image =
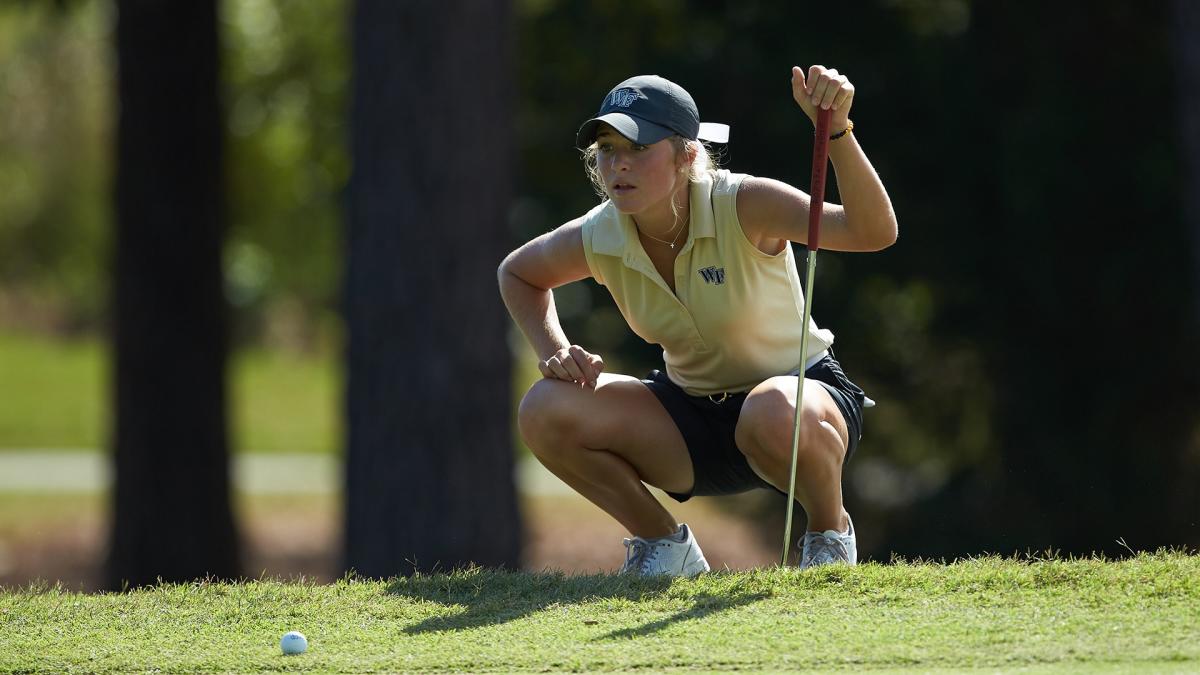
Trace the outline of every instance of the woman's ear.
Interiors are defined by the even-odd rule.
[[[680,173],[689,173],[698,155],[697,142],[687,141],[684,147],[684,151],[681,155],[682,162],[679,167]]]

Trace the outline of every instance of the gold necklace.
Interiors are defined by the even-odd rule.
[[[681,218],[679,225],[676,226],[680,228],[671,242],[653,236],[644,231],[641,231],[642,234],[651,239],[660,243],[666,244],[673,250],[680,235],[681,235],[684,228],[682,226],[684,222]]]

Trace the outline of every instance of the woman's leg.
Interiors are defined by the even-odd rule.
[[[675,534],[678,525],[674,518],[645,487],[644,482],[669,492],[688,493],[694,482],[691,460],[680,432],[655,395],[638,380],[627,376],[602,374],[595,391],[564,381],[543,379],[533,385],[522,401],[517,416],[522,437],[543,465],[571,487],[620,522],[632,535],[648,539]]]
[[[843,463],[848,448],[849,436],[847,425],[831,395],[820,383],[810,379],[805,381],[798,450],[795,490],[797,499],[808,515],[808,531],[845,531],[850,523],[843,506],[841,484]],[[743,406],[735,432],[736,443],[756,472],[781,491],[787,493],[791,464],[797,380],[793,375],[769,378],[750,392]]]

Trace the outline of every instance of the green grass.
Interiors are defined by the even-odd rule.
[[[108,391],[110,380],[107,347],[97,337],[67,340],[0,331],[0,373],[4,373],[0,395],[0,448],[104,448],[107,444]],[[338,407],[341,394],[339,373],[335,358],[291,356],[259,350],[238,351],[230,361],[230,401],[231,447],[238,451],[273,452],[332,452],[339,449]]]
[[[108,380],[107,361],[98,340],[48,340],[21,334],[0,332],[0,371],[3,375],[3,384],[0,388],[0,448],[68,447],[73,448],[102,448],[105,390]]]
[[[231,379],[233,436],[236,449],[246,451],[324,453],[340,451],[339,411],[342,397],[340,367],[332,355],[319,358],[293,356],[259,350],[237,352],[232,361]]]
[[[330,585],[269,581],[175,585],[123,594],[83,595],[46,587],[0,592],[0,672],[135,671],[189,672],[299,670],[318,672],[689,670],[697,671],[835,669],[910,671],[980,669],[1012,671],[1195,671],[1200,669],[1200,557],[1162,552],[1117,562],[1092,559],[1025,561],[988,557],[948,565],[919,563],[711,574],[696,580],[635,579],[605,575],[571,576],[474,570],[383,582],[349,580]],[[302,630],[311,640],[307,654],[285,657],[278,652],[278,638],[288,630]]]

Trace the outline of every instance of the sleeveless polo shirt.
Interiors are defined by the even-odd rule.
[[[689,394],[694,396],[747,391],[770,377],[794,371],[799,366],[804,297],[791,244],[776,256],[763,253],[747,239],[737,218],[735,197],[744,175],[721,170],[691,184],[689,197],[691,225],[689,234],[674,263],[675,293],[671,291],[642,247],[632,217],[621,213],[607,200],[584,215],[582,235],[587,262],[595,280],[607,288],[631,329],[646,342],[663,346],[667,376]],[[832,345],[834,334],[809,320],[810,338],[805,363]]]

